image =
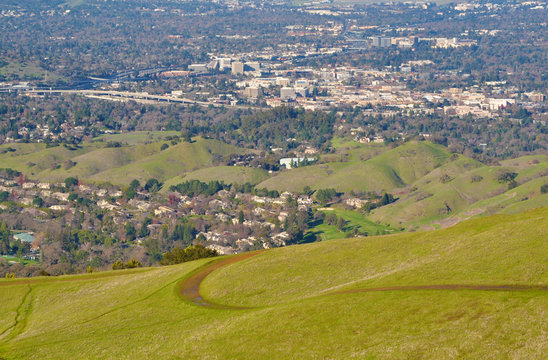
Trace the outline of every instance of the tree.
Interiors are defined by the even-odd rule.
[[[64,180],[64,181],[66,188],[71,188],[78,185],[78,179],[74,177],[69,177]]]
[[[190,143],[192,142],[191,133],[188,131],[182,131],[181,136],[182,141]]]
[[[238,216],[238,222],[239,224],[243,224],[244,222],[244,213],[241,209]]]
[[[139,237],[144,238],[142,237],[147,237],[150,233],[148,229],[148,225],[152,224],[152,219],[151,219],[147,217],[143,222],[140,229],[139,236]]]
[[[32,202],[32,203],[34,206],[39,208],[42,207],[44,202],[42,198],[40,197],[35,197]]]
[[[341,217],[338,219],[337,226],[339,230],[343,230],[346,225],[347,221],[343,218]]]
[[[128,241],[132,241],[135,240],[136,234],[136,230],[134,226],[131,222],[127,222],[125,226],[126,238]]]
[[[380,202],[380,206],[383,206],[391,203],[395,201],[394,196],[388,193],[384,193],[382,197],[381,198]]]
[[[337,193],[334,188],[331,188],[327,189],[321,189],[316,192],[316,198],[320,203],[325,205],[327,203],[333,200],[333,199],[337,194]]]
[[[153,178],[152,178],[148,180],[145,185],[145,190],[147,190],[149,192],[155,192],[159,191],[162,185],[157,179]]]
[[[133,179],[130,184],[129,183],[130,188],[137,189],[140,187],[140,183],[139,180],[135,179]]]
[[[501,171],[500,171],[497,176],[497,181],[502,184],[503,183],[509,183],[513,181],[514,181],[518,174],[514,172],[508,171],[503,171],[505,170]]]
[[[0,254],[2,255],[6,255],[9,253],[10,249],[10,242],[11,232],[8,228],[6,223],[5,221],[1,223],[0,230]]]

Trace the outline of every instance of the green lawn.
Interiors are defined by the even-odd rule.
[[[313,226],[308,231],[307,236],[314,235],[319,235],[322,240],[327,240],[340,239],[345,237],[347,233],[352,232],[355,228],[361,233],[366,233],[369,235],[379,235],[385,233],[394,233],[396,230],[385,225],[374,223],[362,214],[354,210],[348,210],[336,207],[335,207],[330,210],[322,210],[326,215],[332,213],[346,220],[347,224],[340,231],[337,226],[329,225],[324,223]]]
[[[38,262],[34,260],[30,260],[13,256],[2,255],[1,257],[7,260],[8,261],[12,261],[24,264],[25,265],[33,264],[37,264]]]
[[[414,289],[345,293],[339,291],[374,287],[445,284],[496,284],[547,285],[548,275],[546,235],[548,231],[548,207],[519,215],[500,215],[472,220],[449,229],[439,231],[339,240],[274,249],[214,271],[203,281],[200,291],[205,297],[221,304],[249,305],[249,310],[208,309],[191,304],[181,299],[178,285],[189,273],[212,260],[208,259],[172,266],[49,278],[0,280],[0,357],[7,359],[119,359],[142,358],[183,359],[415,359],[541,359],[547,356],[546,346],[548,291],[536,288],[519,291],[502,290],[496,291],[463,289],[435,290]]]
[[[8,80],[12,81],[21,80],[19,81],[40,80],[45,80],[47,75],[47,81],[55,81],[64,78],[52,72],[48,72],[35,63],[29,62],[8,62],[8,64],[4,66],[0,67],[0,75],[5,76]]]

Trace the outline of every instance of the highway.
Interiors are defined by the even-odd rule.
[[[199,101],[186,98],[178,98],[162,95],[153,95],[145,93],[121,91],[103,90],[65,90],[43,89],[29,89],[22,92],[29,95],[33,94],[37,95],[54,94],[74,94],[93,97],[112,97],[113,99],[128,100],[141,100],[158,102],[177,103],[191,105],[222,107],[225,106],[246,109],[253,108],[251,107],[238,105],[234,106],[203,101]]]

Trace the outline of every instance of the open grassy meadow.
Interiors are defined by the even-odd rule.
[[[548,207],[514,215],[498,215],[470,220],[444,230],[328,241],[263,251],[222,266],[208,274],[199,285],[200,301],[221,306],[199,306],[183,296],[188,277],[206,272],[210,265],[227,258],[206,259],[173,266],[46,278],[0,280],[0,359],[120,359],[143,358],[182,359],[454,359],[545,359],[548,354],[546,341],[548,297]]]
[[[214,158],[234,154],[242,154],[250,151],[214,140],[197,138],[191,143],[184,142],[173,145],[164,138],[178,134],[175,132],[137,132],[129,134],[120,134],[106,135],[78,146],[59,146],[47,148],[45,144],[31,144],[19,143],[0,146],[0,159],[1,167],[8,167],[22,172],[30,178],[45,181],[61,181],[72,175],[89,182],[109,182],[113,184],[126,184],[135,179],[143,181],[153,178],[164,181],[186,173],[214,166]],[[228,169],[226,177],[221,170],[214,171],[214,176],[232,178],[236,176],[233,169]],[[263,180],[261,172],[250,174],[249,179]],[[120,143],[120,147],[111,146],[116,142]],[[169,146],[162,150],[163,145]],[[67,167],[68,161],[73,162]]]

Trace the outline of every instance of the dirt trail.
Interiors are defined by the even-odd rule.
[[[495,285],[478,285],[456,284],[440,284],[438,285],[426,285],[404,286],[396,286],[360,289],[354,289],[338,291],[327,294],[325,295],[332,295],[365,292],[392,291],[398,291],[429,290],[465,290],[488,291],[548,291],[548,286],[520,285],[507,284]]]
[[[233,256],[208,264],[207,264],[182,282],[180,286],[180,294],[186,299],[196,305],[209,308],[220,309],[231,309],[236,310],[249,309],[246,307],[225,305],[217,304],[203,298],[199,291],[199,287],[205,278],[214,271],[222,267],[227,266],[233,263],[247,259],[263,252],[264,250],[246,253]]]
[[[219,304],[206,299],[199,293],[199,288],[204,279],[214,271],[223,267],[259,254],[265,250],[256,252],[246,253],[234,256],[205,265],[183,281],[180,286],[180,293],[185,299],[198,306],[214,309],[223,309],[236,310],[251,309],[252,307],[235,306]],[[504,291],[508,292],[529,291],[548,291],[548,286],[538,285],[525,285],[507,284],[485,285],[455,284],[439,284],[437,285],[393,286],[372,288],[354,289],[336,291],[330,292],[319,296],[325,296],[366,292],[403,291],[431,290],[436,291],[453,291],[458,290],[481,291]]]

